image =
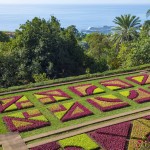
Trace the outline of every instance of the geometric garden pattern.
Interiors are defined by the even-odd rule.
[[[37,99],[39,99],[40,102],[44,104],[53,103],[60,101],[71,99],[71,97],[67,94],[61,90],[59,89],[55,89],[57,90],[52,90],[41,92],[36,93],[34,94]]]
[[[90,150],[91,149],[95,150],[99,149],[112,150],[139,150],[143,143],[147,143],[149,146],[150,142],[150,116],[146,117],[144,117],[140,119],[135,120],[121,123],[101,128],[95,130],[87,133],[85,133],[71,137],[54,142],[35,147],[30,150],[37,150],[41,149],[48,150],[55,147],[59,148],[63,148],[66,150],[79,150],[86,149]],[[149,149],[148,145],[147,150]]]
[[[111,80],[108,80],[102,81],[99,83],[111,90],[116,90],[125,89],[133,87],[133,85],[129,83],[119,79],[115,79]]]
[[[88,95],[92,95],[102,93],[104,92],[104,90],[94,85],[90,84],[81,84],[83,85],[70,86],[69,88],[72,92],[81,97],[88,96]]]
[[[95,107],[100,110],[105,112],[106,111],[110,111],[112,110],[121,108],[129,106],[129,104],[125,102],[124,102],[115,96],[113,95],[104,95],[102,96],[96,97],[87,99],[88,102]]]
[[[63,122],[64,122],[76,119],[83,117],[85,117],[93,114],[92,112],[80,103],[78,102],[69,102],[71,103],[57,104],[53,105],[48,108],[55,116]]]
[[[26,108],[33,107],[33,104],[24,96],[15,96],[13,97],[9,97],[0,99],[0,113],[9,111],[13,111],[14,110]]]
[[[137,88],[139,89],[129,90],[127,90],[120,92],[120,94],[128,98],[129,99],[130,99],[138,103],[150,102],[150,92],[141,88]]]
[[[51,129],[58,128],[68,127],[96,119],[102,118],[102,120],[105,115],[107,117],[130,111],[134,108],[135,109],[143,108],[150,105],[150,75],[145,73],[145,74],[128,75],[120,77],[116,77],[109,79],[97,80],[92,83],[92,81],[80,84],[80,83],[71,84],[63,86],[56,87],[55,89],[44,89],[36,91],[30,91],[24,94],[9,96],[0,97],[0,134],[2,130],[6,130],[3,132],[18,132],[26,136],[32,136],[32,133],[37,134],[44,132],[50,131]],[[77,150],[90,149],[96,150],[100,149],[111,150],[130,150],[137,149],[145,142],[150,143],[150,116],[139,119],[109,126],[71,137],[54,142],[42,145],[38,147],[32,148],[32,150],[38,150],[42,149],[46,150],[53,149]],[[27,98],[30,93],[30,99]]]
[[[139,74],[141,75],[131,76],[130,76],[125,79],[129,79],[128,80],[140,85],[150,84],[150,74]]]
[[[39,110],[35,109],[33,110],[32,110],[24,112],[15,113],[10,115],[7,115],[3,117],[3,120],[6,124],[10,131],[14,132],[15,131],[21,132],[25,131],[29,131],[35,129],[47,126],[51,125],[50,124],[47,119],[43,116]]]

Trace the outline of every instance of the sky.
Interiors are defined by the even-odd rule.
[[[150,6],[150,0],[0,0],[0,4],[149,4]]]

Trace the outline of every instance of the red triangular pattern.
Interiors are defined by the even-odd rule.
[[[110,134],[118,136],[122,136],[127,137],[128,135],[128,134],[131,124],[130,122],[125,122],[118,124],[106,127],[98,129],[95,131],[98,133]]]
[[[140,74],[142,75],[132,76],[125,78],[135,83],[142,85],[146,84],[146,82],[149,76],[148,74]],[[135,77],[139,77],[137,76],[143,76],[144,77],[142,81],[141,82],[134,79]]]
[[[65,121],[69,121],[70,120],[79,118],[83,117],[94,114],[88,109],[78,102],[74,103],[74,104],[64,116],[61,120],[64,122]],[[83,112],[74,114],[73,113],[77,107],[78,107],[83,110]]]
[[[105,134],[97,133],[94,131],[95,132],[91,132],[89,135],[100,145],[106,150],[124,150],[124,149],[126,142],[126,138],[124,137],[116,136]]]
[[[31,150],[60,150],[58,149],[62,150],[60,148],[60,145],[59,144],[55,142],[50,142],[52,143],[49,143],[35,147],[30,149]]]
[[[43,127],[51,124],[48,122],[36,120],[31,120],[22,118],[18,118],[6,116],[4,117],[3,118],[4,122],[5,122],[10,130],[10,131],[14,131],[12,132],[16,131],[23,132],[23,131],[27,131]],[[19,127],[18,128],[13,124],[13,120],[16,121],[21,121],[29,123],[32,123],[32,125],[30,125]]]

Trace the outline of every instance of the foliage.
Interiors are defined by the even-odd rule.
[[[43,74],[35,74],[34,73],[33,78],[35,82],[39,82],[48,80],[47,76],[46,78],[46,73],[41,73]]]
[[[5,90],[3,88],[17,85],[29,84],[25,86],[27,87],[41,85],[52,83],[56,83],[81,79],[98,76],[100,74],[95,72],[103,72],[109,70],[121,68],[121,73],[125,69],[131,67],[150,63],[150,57],[149,53],[150,49],[150,37],[149,39],[150,31],[150,21],[146,20],[140,29],[140,20],[138,17],[129,15],[121,15],[120,17],[116,17],[114,21],[118,26],[115,29],[113,34],[107,35],[96,33],[86,35],[81,32],[77,30],[76,26],[72,25],[66,28],[62,28],[60,22],[53,16],[48,20],[43,19],[35,17],[32,21],[28,21],[24,24],[20,26],[19,30],[15,31],[13,38],[7,40],[7,36],[4,32],[0,32],[0,83],[1,90]],[[114,72],[108,72],[109,75]],[[37,83],[33,85],[33,82],[37,82]],[[79,77],[73,77],[79,75]],[[97,74],[91,75],[93,73]],[[62,78],[64,79],[57,79]]]
[[[84,75],[76,76],[64,78],[54,80],[50,80],[42,82],[35,83],[25,84],[27,85],[14,86],[7,88],[0,88],[0,93],[5,92],[15,91],[17,90],[26,89],[30,88],[35,87],[46,85],[50,85],[51,87],[51,85],[59,83],[62,84],[65,82],[69,82],[70,81],[74,82],[74,81],[87,79],[87,75],[86,74]],[[115,70],[111,70],[103,72],[102,73],[98,72],[94,74],[91,74],[90,77],[93,78],[98,77],[102,77],[111,75],[124,73],[134,71],[142,70],[144,69],[148,69],[150,66],[150,64],[146,64],[144,65],[136,66],[128,68],[123,68]]]
[[[110,42],[108,37],[102,34],[97,33],[94,33],[90,34],[85,37],[85,41],[87,42],[88,46],[87,52],[86,53],[88,57],[87,60],[88,63],[88,59],[91,63],[90,62],[89,64],[91,66],[89,67],[92,72],[103,71],[107,70],[108,68],[107,64],[107,60],[108,48],[109,50],[111,46],[111,42]],[[96,62],[96,64],[91,62],[94,62],[92,61]],[[90,64],[94,64],[95,65],[91,65]]]
[[[136,42],[131,45],[132,47],[130,54],[130,57],[128,59],[130,63],[129,65],[131,66],[135,66],[143,64],[150,63],[150,54],[149,56],[150,48],[150,38],[146,38],[148,39],[142,39],[144,40],[140,39],[142,40]]]
[[[62,76],[70,75],[73,73],[78,73],[75,66],[77,66],[80,64],[81,69],[82,67],[82,55],[83,55],[81,50],[77,44],[77,42],[73,34],[67,30],[65,30],[61,29],[59,21],[54,17],[52,15],[51,20],[47,21],[44,19],[35,18],[31,21],[32,22],[28,21],[23,25],[19,28],[21,29],[16,32],[16,37],[15,42],[17,43],[16,48],[17,53],[20,60],[22,60],[22,61],[19,67],[19,74],[21,78],[28,78],[30,82],[31,80],[32,82],[32,75],[37,74],[44,73],[48,76],[54,76],[56,77],[61,75]]]
[[[116,41],[118,43],[122,43],[124,41],[130,41],[134,39],[138,35],[137,31],[140,27],[140,22],[141,22],[139,18],[140,17],[132,16],[129,14],[127,15],[121,15],[120,17],[116,17],[113,22],[118,25],[118,27],[117,25],[114,29],[115,34],[114,35],[114,41]]]
[[[18,66],[17,62],[15,58],[16,58],[15,54],[11,52],[9,46],[10,48],[10,43],[6,43],[4,44],[0,44],[0,84],[2,88],[2,86],[4,87],[16,85],[20,83],[20,82],[17,77],[17,70],[18,72],[17,66]]]
[[[141,34],[142,37],[149,37],[150,35],[150,20],[146,20],[143,25],[142,27]],[[143,34],[144,34],[144,35],[143,36]]]
[[[42,80],[46,80],[46,77],[51,78],[51,77],[55,78],[81,74],[84,71],[83,62],[84,53],[78,44],[75,33],[70,29],[62,29],[58,20],[53,16],[52,16],[50,20],[46,21],[45,19],[41,19],[36,17],[31,21],[27,21],[25,24],[21,25],[19,30],[16,30],[15,37],[11,42],[11,54],[9,54],[7,58],[6,56],[1,60],[2,65],[1,69],[3,70],[2,81],[1,85],[5,86],[9,86],[22,83],[25,84],[25,82],[29,83],[30,82],[39,81],[42,77]],[[15,79],[13,83],[9,83],[11,75]],[[7,70],[6,66],[11,63],[10,67],[14,69]],[[4,48],[0,48],[0,50],[4,52]],[[19,83],[15,80],[21,81]],[[13,62],[9,62],[9,60],[12,61]],[[17,66],[14,64],[17,63]],[[5,83],[6,81],[7,79],[7,83]],[[5,66],[5,68],[2,67]]]
[[[143,37],[140,38],[136,41],[128,43],[124,43],[120,44],[120,52],[119,50],[118,55],[117,57],[119,61],[120,67],[121,68],[127,68],[132,66],[136,66],[148,63],[150,63],[150,54],[149,56],[150,48],[150,38],[141,38]]]
[[[150,16],[150,9],[149,9],[146,14],[147,18],[148,17]]]
[[[10,39],[8,35],[1,31],[0,32],[0,42],[8,42]]]

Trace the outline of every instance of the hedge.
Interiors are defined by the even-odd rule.
[[[150,69],[150,64],[144,64],[146,65],[142,65],[134,67],[126,68],[128,69],[123,69],[111,70],[100,73],[100,72],[92,74],[87,74],[76,76],[68,77],[64,78],[60,78],[53,80],[44,81],[36,83],[31,83],[26,85],[16,86],[5,88],[0,88],[0,93],[5,92],[7,92],[19,90],[31,88],[43,86],[56,84],[61,83],[59,84],[66,82],[76,81],[79,80],[88,79],[96,77],[105,77],[107,75],[112,75],[120,73],[125,73],[131,71],[135,71],[147,69]]]

